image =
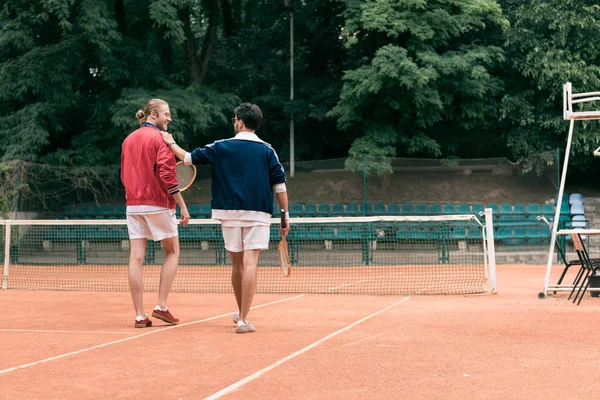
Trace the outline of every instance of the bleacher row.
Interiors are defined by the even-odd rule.
[[[491,208],[495,219],[499,226],[529,220],[533,220],[542,215],[548,218],[554,218],[555,208],[553,204],[498,204],[402,204],[390,203],[361,204],[351,203],[347,204],[337,203],[333,204],[295,203],[290,208],[290,217],[294,218],[309,217],[347,217],[370,216],[436,215],[474,214],[479,215],[486,208]],[[100,206],[86,206],[70,207],[65,209],[64,217],[71,219],[125,219],[126,208],[124,205],[113,206],[107,205]],[[187,208],[192,218],[199,219],[206,219],[211,217],[211,209],[210,204],[190,204]],[[563,203],[561,209],[561,220],[568,221],[572,216],[584,214],[583,205],[579,204],[570,207],[568,203]],[[274,207],[273,215],[278,218],[280,214],[278,207]]]

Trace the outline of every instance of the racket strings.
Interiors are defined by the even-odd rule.
[[[185,189],[191,185],[195,178],[196,174],[196,168],[192,165],[187,165],[183,163],[178,163],[176,166],[176,171],[177,179],[179,184],[180,190]]]
[[[289,274],[290,265],[291,263],[290,264],[289,252],[288,254],[286,243],[283,241],[279,244],[278,249],[278,253],[280,264],[281,267],[285,276]]]

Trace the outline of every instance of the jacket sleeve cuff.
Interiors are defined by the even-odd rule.
[[[187,152],[186,153],[184,157],[184,160],[183,160],[186,165],[192,165],[192,162],[191,153]]]
[[[169,187],[168,190],[171,195],[173,195],[180,192],[179,186],[177,185],[176,185]]]
[[[285,192],[287,191],[285,183],[280,183],[282,184],[277,184],[273,186],[275,193],[280,193]]]

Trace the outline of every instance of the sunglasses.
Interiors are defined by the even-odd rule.
[[[232,124],[235,124],[235,121],[239,119],[236,117],[232,117],[231,120]]]

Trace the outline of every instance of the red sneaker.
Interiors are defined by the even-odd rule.
[[[154,310],[152,314],[152,317],[154,317],[170,324],[178,324],[179,320],[179,319],[175,317],[171,314],[169,310],[164,311],[160,310]]]
[[[135,321],[134,327],[136,328],[140,328],[151,327],[153,322],[146,317],[145,319],[140,321],[136,320]]]

